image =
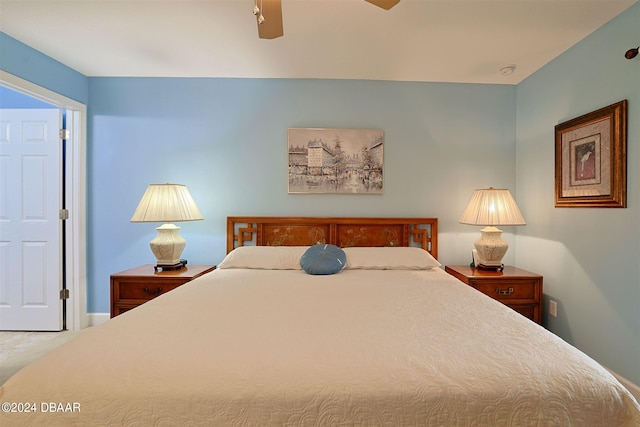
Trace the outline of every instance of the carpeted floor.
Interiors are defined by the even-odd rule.
[[[3,384],[7,379],[24,366],[44,354],[76,337],[81,331],[43,332],[26,332],[0,331],[0,384]]]

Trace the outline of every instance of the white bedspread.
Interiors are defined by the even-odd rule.
[[[436,269],[428,271],[386,271],[346,270],[334,276],[309,276],[302,271],[217,270],[87,332],[16,373],[0,390],[0,402],[35,403],[32,413],[0,413],[0,425],[157,426],[199,425],[216,426],[286,425],[487,426],[640,426],[640,406],[606,370],[582,353],[519,314]],[[43,412],[42,403],[78,403],[79,412]]]

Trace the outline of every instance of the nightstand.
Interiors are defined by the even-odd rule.
[[[216,266],[206,265],[189,265],[178,270],[163,271],[155,272],[152,264],[141,266],[114,274],[110,275],[111,301],[111,318],[136,307],[160,295],[170,291],[196,278],[214,270]]]
[[[470,286],[510,307],[536,323],[541,324],[542,318],[542,306],[543,276],[513,267],[505,266],[502,272],[482,270],[468,266],[446,266],[445,271]]]

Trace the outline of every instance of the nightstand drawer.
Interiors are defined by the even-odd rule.
[[[542,320],[542,308],[543,276],[513,267],[507,266],[501,271],[483,270],[463,265],[445,266],[445,271],[471,287],[504,304],[526,317],[540,324]]]
[[[116,288],[115,291],[119,297],[119,301],[134,300],[150,300],[162,294],[170,291],[180,286],[182,283],[158,283],[134,282],[120,281],[115,284]]]
[[[530,319],[531,320],[535,321],[538,315],[539,305],[513,305],[509,304],[508,306],[517,312]]]
[[[145,265],[111,275],[110,280],[111,304],[111,318],[134,308],[158,296],[169,292],[190,281],[214,270],[216,266],[210,265],[192,265],[176,270],[157,271],[152,265]]]
[[[508,301],[515,300],[537,302],[539,297],[538,280],[520,280],[516,281],[504,280],[495,281],[487,280],[476,280],[470,279],[469,284],[476,289],[485,294],[501,301]]]

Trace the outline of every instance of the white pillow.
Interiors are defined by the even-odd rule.
[[[349,247],[344,249],[347,256],[347,264],[346,269],[370,269],[377,270],[382,269],[415,270],[430,269],[440,267],[441,264],[428,252],[418,247]]]
[[[250,269],[301,270],[300,259],[309,246],[241,246],[230,252],[216,268],[222,269],[241,268]]]

